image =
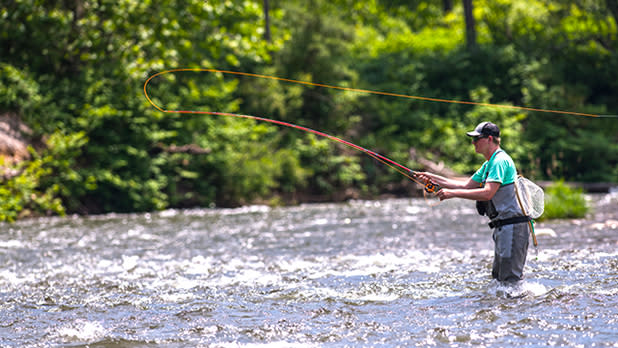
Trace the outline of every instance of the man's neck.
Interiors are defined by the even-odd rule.
[[[484,155],[487,161],[489,161],[495,152],[499,150],[500,149],[499,145],[494,145],[493,147],[492,145]]]

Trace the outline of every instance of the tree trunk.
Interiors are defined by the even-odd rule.
[[[452,0],[443,0],[443,10],[444,14],[447,14],[451,12],[453,7]]]
[[[264,38],[269,44],[271,41],[270,23],[269,12],[269,0],[264,0],[263,3],[263,7],[265,23],[265,29]]]
[[[463,0],[465,20],[466,32],[466,43],[468,48],[471,49],[476,47],[476,33],[475,22],[473,14],[473,7],[472,0]]]

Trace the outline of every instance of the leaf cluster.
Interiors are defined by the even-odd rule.
[[[31,141],[46,144],[32,153],[31,160],[11,169],[22,174],[4,180],[0,185],[3,199],[2,219],[14,219],[27,210],[41,214],[127,212],[199,206],[234,206],[259,202],[284,203],[355,196],[371,196],[383,193],[411,194],[409,181],[359,152],[296,130],[234,118],[163,113],[153,108],[143,96],[142,85],[148,77],[163,70],[177,68],[213,68],[263,74],[325,84],[435,98],[614,115],[618,109],[618,51],[613,1],[591,0],[474,0],[478,47],[466,47],[463,10],[459,2],[369,0],[365,2],[347,0],[271,1],[271,41],[267,41],[262,1],[189,0],[123,1],[100,0],[60,1],[15,0],[0,4],[0,113],[16,113],[32,130]],[[278,119],[323,131],[373,150],[414,169],[422,169],[412,153],[468,175],[481,162],[464,133],[487,119],[501,125],[503,147],[511,154],[523,174],[534,179],[557,179],[618,182],[618,123],[613,119],[593,119],[479,105],[441,103],[339,91],[278,81],[211,73],[184,72],[157,77],[148,87],[154,102],[167,110],[197,110],[239,113]]]

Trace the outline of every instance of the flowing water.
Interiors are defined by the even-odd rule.
[[[540,249],[537,257],[531,245],[524,282],[511,288],[490,279],[493,245],[485,219],[477,215],[473,203],[455,199],[430,208],[422,199],[355,201],[343,204],[319,204],[280,208],[256,206],[238,209],[172,210],[158,213],[39,219],[0,225],[0,347],[292,347],[525,346],[618,347],[618,194],[590,196],[596,212],[585,220],[551,222],[538,224]]]

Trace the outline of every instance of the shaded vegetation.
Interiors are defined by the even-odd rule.
[[[581,188],[572,188],[565,184],[563,180],[560,180],[548,187],[545,191],[545,209],[541,218],[544,219],[567,218],[584,218],[589,210],[589,208]]]
[[[412,185],[397,173],[335,143],[293,130],[225,117],[169,115],[153,109],[143,97],[142,84],[151,75],[170,68],[212,68],[257,73],[326,84],[431,97],[604,114],[618,113],[618,48],[614,0],[473,0],[476,45],[466,45],[465,17],[462,2],[372,0],[360,2],[350,0],[270,1],[270,41],[265,40],[263,1],[182,0],[142,1],[81,0],[59,1],[15,0],[0,4],[0,113],[16,113],[32,130],[32,141],[47,145],[32,151],[31,161],[15,165],[16,176],[4,178],[0,186],[0,221],[32,214],[127,212],[198,206],[234,206],[259,201],[292,203],[312,199],[340,199],[389,193],[408,193]],[[261,79],[186,72],[153,81],[150,92],[165,108],[235,112],[278,119],[314,128],[370,148],[412,168],[419,168],[409,154],[410,149],[433,161],[443,162],[461,173],[468,174],[481,162],[463,133],[485,119],[502,126],[504,147],[512,156],[523,174],[534,179],[618,182],[618,122],[612,118],[597,119],[490,107],[439,103],[346,92]],[[187,146],[201,151],[169,151]]]

